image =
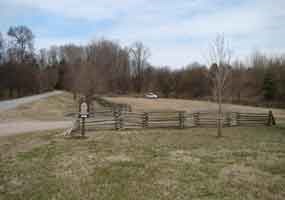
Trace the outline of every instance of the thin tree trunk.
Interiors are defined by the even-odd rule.
[[[76,100],[77,98],[77,94],[74,90],[73,92],[73,100]]]
[[[217,136],[220,137],[222,136],[222,90],[221,85],[219,82],[218,93],[218,117],[217,132]]]
[[[12,98],[13,98],[13,89],[11,88],[9,88],[9,97]]]

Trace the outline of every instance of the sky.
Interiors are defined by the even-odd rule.
[[[150,63],[159,66],[166,65],[176,68],[184,66],[195,61],[206,63],[210,44],[218,34],[223,33],[233,52],[232,58],[246,59],[256,50],[271,55],[285,53],[285,0],[0,0],[0,32],[5,33],[10,26],[25,25],[31,29],[35,36],[35,48],[47,48],[52,45],[60,45],[70,43],[81,45],[87,44],[91,41],[103,38],[116,41],[123,45],[130,45],[136,41],[142,41],[151,51]]]

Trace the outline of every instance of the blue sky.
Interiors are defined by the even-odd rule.
[[[285,0],[279,0],[179,0],[80,0],[0,0],[0,32],[6,32],[9,26],[20,25],[25,25],[32,29],[36,37],[35,44],[37,48],[46,48],[52,45],[58,45],[67,43],[84,44],[102,37],[117,41],[123,45],[129,45],[138,40],[143,41],[151,50],[151,63],[157,65],[169,65],[175,67],[181,67],[195,61],[205,63],[208,52],[209,43],[215,38],[218,33],[223,33],[229,42],[233,52],[233,58],[238,58],[246,60],[251,53],[256,50],[269,54],[276,54],[285,53]]]

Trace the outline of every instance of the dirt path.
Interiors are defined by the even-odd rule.
[[[51,130],[64,128],[68,128],[72,126],[72,122],[70,121],[56,121],[52,122],[48,121],[18,121],[16,122],[12,122],[0,123],[0,137],[2,136],[6,136],[18,134],[23,133],[33,132],[45,130]]]

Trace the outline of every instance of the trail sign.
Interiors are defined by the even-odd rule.
[[[87,118],[88,116],[88,106],[86,102],[82,102],[84,103],[81,103],[80,108],[80,117],[83,118]]]
[[[85,118],[89,117],[88,116],[88,106],[86,102],[82,102],[80,106],[80,118],[82,119],[81,134],[83,136],[85,136]]]

